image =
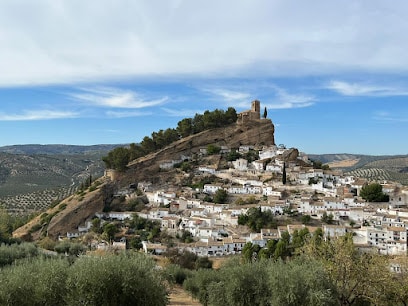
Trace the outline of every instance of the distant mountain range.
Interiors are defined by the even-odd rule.
[[[56,144],[48,145],[30,144],[25,145],[20,145],[4,146],[0,147],[0,152],[12,154],[22,154],[33,155],[44,154],[48,155],[85,154],[90,154],[105,153],[119,146],[122,146],[126,144],[119,145],[107,144],[92,145],[88,146],[78,145],[70,145]]]

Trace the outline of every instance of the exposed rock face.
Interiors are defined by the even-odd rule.
[[[85,222],[94,216],[96,212],[101,212],[103,209],[106,202],[111,200],[114,190],[114,185],[106,183],[93,192],[88,192],[80,202],[78,195],[66,199],[54,208],[47,210],[47,214],[52,214],[58,211],[58,207],[61,205],[66,205],[66,208],[60,211],[53,217],[48,225],[48,228],[42,228],[41,231],[47,230],[48,236],[53,239],[57,239],[59,235],[65,236],[69,232],[76,232],[79,226],[84,225]],[[39,223],[40,221],[40,216],[38,216],[25,225],[15,230],[13,234],[14,237],[21,238],[25,240],[38,239],[40,235],[40,231],[31,234],[29,234],[31,227]]]
[[[274,126],[271,120],[267,119],[249,121],[244,124],[235,124],[225,127],[205,131],[182,139],[174,143],[159,151],[131,162],[129,166],[128,174],[138,179],[147,179],[151,173],[159,171],[159,166],[162,162],[170,160],[178,160],[182,155],[189,156],[199,153],[200,148],[206,148],[210,143],[219,146],[226,146],[230,148],[238,148],[242,145],[263,146],[275,145],[274,134]]]
[[[299,153],[298,149],[294,148],[292,148],[286,151],[282,154],[283,160],[287,162],[293,161],[297,161],[298,155],[299,157]]]

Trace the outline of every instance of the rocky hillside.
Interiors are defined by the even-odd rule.
[[[274,126],[270,120],[266,119],[245,123],[247,124],[236,124],[226,127],[209,130],[184,138],[174,143],[159,151],[138,159],[130,163],[126,172],[118,175],[116,179],[110,182],[100,180],[101,184],[93,191],[87,191],[83,194],[76,194],[64,200],[55,207],[50,209],[13,233],[15,237],[21,237],[27,239],[37,239],[47,234],[50,238],[55,238],[60,234],[64,234],[74,230],[97,212],[101,212],[105,204],[111,200],[114,190],[120,185],[126,186],[127,184],[143,180],[154,180],[166,183],[169,178],[168,175],[174,177],[174,172],[161,172],[159,168],[160,163],[167,160],[179,159],[181,155],[186,155],[190,156],[199,152],[200,148],[205,148],[210,144],[221,146],[227,146],[231,148],[237,148],[241,145],[274,145]]]
[[[82,193],[73,195],[65,199],[57,205],[49,209],[32,220],[28,223],[14,231],[13,236],[17,238],[21,238],[28,241],[35,240],[47,236],[53,239],[57,239],[59,235],[64,235],[68,232],[76,231],[78,227],[94,216],[95,212],[100,212],[103,210],[105,203],[111,201],[114,190],[114,184],[102,179],[94,183],[93,188],[89,189]]]
[[[267,119],[250,121],[244,124],[235,124],[220,128],[207,130],[200,133],[187,137],[175,142],[163,149],[159,151],[133,161],[128,166],[129,169],[126,174],[119,179],[125,184],[141,180],[152,180],[152,178],[161,179],[159,168],[160,164],[166,161],[173,160],[178,160],[182,155],[187,156],[193,156],[199,153],[201,148],[205,148],[210,144],[232,148],[238,148],[242,145],[250,145],[254,146],[275,145],[274,134],[274,126],[271,120]]]

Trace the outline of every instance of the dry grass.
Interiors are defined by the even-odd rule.
[[[330,168],[344,168],[351,167],[358,163],[361,160],[359,159],[349,159],[345,160],[335,161],[328,163],[328,164]]]
[[[182,287],[178,286],[174,286],[171,290],[169,300],[169,304],[167,305],[180,306],[184,305],[193,306],[198,306],[203,305],[191,297]]]

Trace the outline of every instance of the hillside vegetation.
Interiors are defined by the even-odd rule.
[[[207,130],[223,127],[235,124],[237,118],[237,114],[235,109],[231,107],[225,111],[217,109],[213,111],[205,111],[204,114],[197,114],[192,118],[186,118],[178,122],[177,129],[170,128],[151,133],[151,137],[145,136],[140,144],[131,143],[129,147],[119,147],[109,152],[108,155],[103,157],[106,167],[109,168],[121,171],[125,170],[129,162],[155,152],[162,149],[176,141]]]

